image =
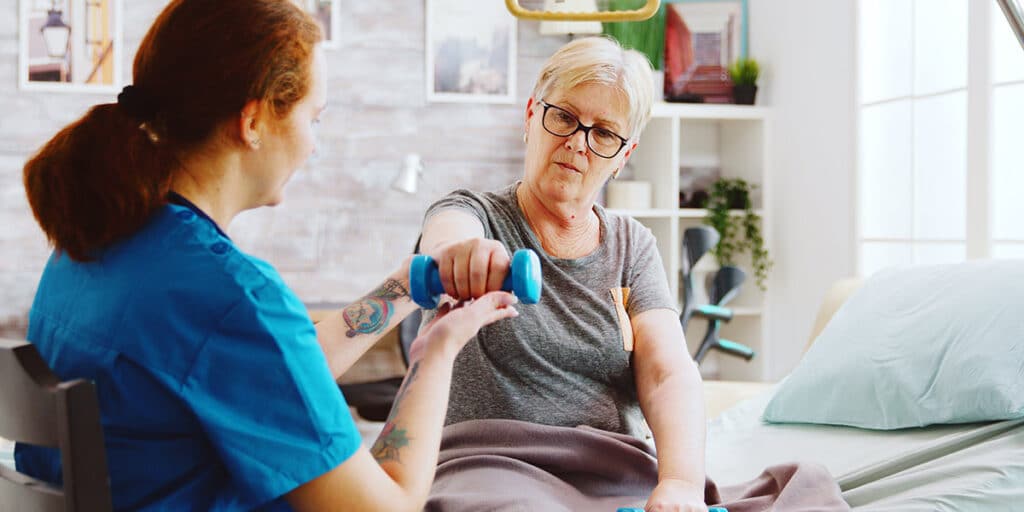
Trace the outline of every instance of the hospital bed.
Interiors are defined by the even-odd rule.
[[[768,423],[761,419],[766,407],[779,388],[780,384],[707,381],[705,390],[709,419],[707,434],[707,475],[721,485],[743,482],[756,477],[763,468],[784,462],[807,461],[823,464],[836,479],[845,499],[855,511],[967,511],[1024,510],[1024,419],[930,426],[892,430],[872,430],[840,426],[810,424]],[[812,343],[839,307],[861,284],[859,280],[846,280],[834,285],[823,302],[811,334]]]

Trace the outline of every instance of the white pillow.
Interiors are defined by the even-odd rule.
[[[897,267],[874,274],[836,313],[791,375],[783,382],[764,412],[765,421],[775,422],[832,424],[884,430],[914,427],[940,423],[961,423],[1024,417],[1024,260],[985,260],[956,264]]]

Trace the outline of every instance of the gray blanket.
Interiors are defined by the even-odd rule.
[[[615,512],[618,507],[642,507],[657,482],[657,459],[649,445],[632,437],[587,427],[556,427],[510,420],[472,420],[448,426],[444,431],[436,476],[425,511],[430,512],[537,512]],[[727,507],[730,512],[779,511],[849,511],[834,480],[824,468],[815,464],[791,463],[767,468],[759,477],[747,483],[719,488],[709,479],[705,488],[705,501],[710,505]]]

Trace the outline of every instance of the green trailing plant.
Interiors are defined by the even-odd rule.
[[[720,265],[735,265],[737,256],[749,251],[755,280],[759,288],[765,291],[765,283],[772,265],[761,231],[761,217],[754,211],[750,193],[756,186],[742,179],[720,179],[712,185],[706,204],[707,214],[704,222],[717,230],[720,236],[719,244],[711,251]],[[732,210],[742,210],[742,215],[733,215]]]
[[[663,2],[658,11],[650,19],[639,21],[602,23],[603,34],[611,37],[618,41],[624,48],[634,49],[646,56],[650,62],[654,70],[661,70],[663,66],[663,55],[665,43],[666,6]],[[609,0],[609,10],[632,10],[641,7],[647,0]]]
[[[729,66],[729,75],[734,85],[755,85],[759,76],[759,66],[756,60],[749,58],[739,58]]]

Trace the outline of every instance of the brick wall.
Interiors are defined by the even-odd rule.
[[[423,211],[434,200],[453,188],[494,189],[515,180],[522,172],[521,126],[524,103],[544,59],[569,39],[538,35],[536,22],[519,22],[516,105],[458,104],[428,104],[425,99],[424,2],[406,0],[380,0],[372,2],[341,0],[343,18],[339,49],[328,50],[330,105],[321,125],[321,157],[294,177],[282,206],[244,213],[231,225],[230,234],[242,248],[273,263],[303,300],[310,302],[348,302],[362,295],[393,269],[414,244]],[[75,120],[95,103],[113,101],[113,95],[28,92],[17,89],[18,2],[8,1],[0,9],[0,267],[0,335],[20,335],[38,278],[49,252],[27,206],[21,182],[21,167],[28,156],[64,125]],[[147,28],[166,2],[159,0],[123,1],[126,78],[136,49]],[[418,195],[411,197],[388,188],[406,153],[421,153],[427,176]]]

